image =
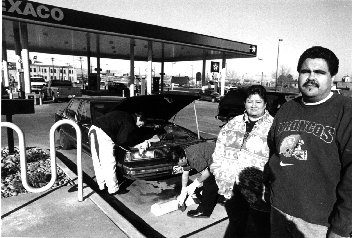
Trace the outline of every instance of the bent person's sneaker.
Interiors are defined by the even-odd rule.
[[[99,190],[101,190],[101,191],[105,189],[105,184],[99,184],[98,187],[99,185]]]
[[[209,218],[210,216],[210,214],[205,213],[197,209],[195,210],[191,210],[187,212],[187,216],[194,218]]]
[[[117,193],[119,190],[119,185],[117,185],[113,188],[108,188],[108,193],[111,195],[117,194]]]
[[[108,188],[108,192],[110,195],[114,195],[119,194],[120,190],[122,186],[125,182],[127,180],[124,180],[120,182],[112,189]]]

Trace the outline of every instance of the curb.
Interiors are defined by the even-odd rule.
[[[129,237],[134,238],[144,238],[145,236],[137,230],[134,226],[115,210],[101,197],[96,193],[88,186],[84,183],[83,184],[85,194],[90,194],[89,197],[85,198],[83,193],[83,199],[87,199],[88,198],[95,204],[96,204],[103,213],[122,231]],[[76,184],[77,175],[72,171],[58,158],[56,158],[56,163],[72,181]],[[79,202],[78,200],[77,198],[77,202]]]

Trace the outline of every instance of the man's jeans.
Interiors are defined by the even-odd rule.
[[[326,238],[328,228],[324,226],[307,222],[299,218],[291,216],[273,207],[272,206],[271,213],[271,238]]]
[[[100,190],[104,190],[104,184],[106,184],[109,193],[114,193],[118,191],[118,182],[116,174],[116,162],[115,158],[113,154],[114,148],[114,143],[108,135],[104,131],[97,127],[93,125],[89,131],[89,135],[91,148],[91,152],[96,179]]]

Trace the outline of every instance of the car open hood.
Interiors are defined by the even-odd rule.
[[[124,99],[115,109],[131,112],[143,112],[147,118],[165,120],[169,120],[182,109],[191,103],[195,100],[199,98],[199,96],[194,94],[186,93],[175,93],[168,92],[163,94],[153,95],[145,95],[132,97]]]

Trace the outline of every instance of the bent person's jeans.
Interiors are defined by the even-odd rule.
[[[114,155],[113,156],[114,143],[108,135],[104,131],[97,127],[93,125],[89,130],[89,134],[91,150],[92,159],[97,182],[99,186],[99,189],[104,190],[104,184],[106,184],[109,193],[115,193],[118,189],[118,182],[116,172],[116,161]]]

